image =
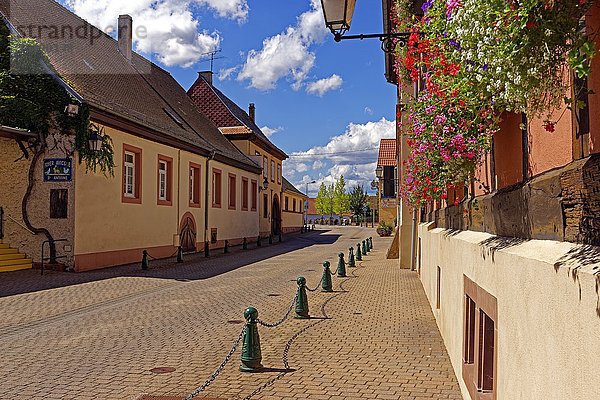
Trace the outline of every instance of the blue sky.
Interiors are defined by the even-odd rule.
[[[136,49],[172,73],[185,89],[189,88],[200,70],[209,69],[211,63],[199,61],[201,53],[220,48],[219,59],[215,61],[215,85],[244,109],[253,101],[257,107],[257,123],[268,132],[275,130],[270,139],[292,156],[284,165],[284,175],[303,190],[301,182],[313,180],[330,182],[343,173],[350,184],[363,183],[367,187],[373,178],[377,152],[373,150],[381,137],[393,137],[395,110],[395,87],[385,82],[384,74],[384,58],[378,39],[334,43],[332,35],[325,30],[319,0],[133,0],[124,2],[109,0],[59,0],[78,14],[103,30],[114,24],[119,14],[127,13],[133,16],[135,25],[144,25],[149,33],[148,38],[136,40]],[[383,30],[380,1],[365,0],[357,2],[351,33],[374,33]],[[310,192],[314,195],[318,185],[311,185]]]

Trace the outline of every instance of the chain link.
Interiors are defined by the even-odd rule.
[[[283,318],[278,321],[275,323],[268,323],[263,321],[259,319],[257,321],[258,324],[268,328],[272,328],[276,327],[280,325],[287,320],[291,313],[291,312],[295,305],[299,295],[299,292],[297,291],[295,296],[289,308]]]
[[[314,292],[318,290],[321,286],[323,278],[321,276],[321,279],[318,284],[314,289],[310,289],[307,285],[306,288],[309,292]]]
[[[191,400],[205,390],[218,376],[222,371],[226,365],[231,359],[233,355],[237,349],[245,334],[247,329],[247,325],[244,326],[238,337],[235,341],[232,348],[224,360],[204,384],[199,387],[184,399],[187,400]]]
[[[171,258],[175,257],[178,253],[179,249],[177,249],[173,254],[167,257],[163,257],[166,259],[167,258]],[[149,259],[154,260],[159,260],[159,258],[154,257],[147,252]]]

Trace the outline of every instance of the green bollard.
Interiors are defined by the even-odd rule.
[[[244,237],[243,240],[243,250],[248,250],[248,245],[247,238]]]
[[[374,248],[373,245],[373,239],[371,236],[369,239],[370,244],[370,248],[372,249]]]
[[[365,242],[366,242],[366,245],[367,253],[370,253],[371,251],[370,243],[368,237]]]
[[[363,239],[362,244],[362,251],[363,255],[367,256],[367,249],[365,241]]]
[[[183,257],[183,250],[182,246],[180,246],[178,247],[177,258],[177,263],[182,263],[184,262]]]
[[[143,255],[141,265],[142,270],[147,271],[149,266],[148,261],[148,254],[147,250],[143,250]]]
[[[338,255],[339,259],[338,263],[337,274],[340,277],[346,277],[346,270],[344,257],[344,253],[342,252],[341,251]]]
[[[298,291],[298,295],[296,301],[295,312],[296,314],[294,318],[299,319],[306,319],[310,318],[309,313],[309,308],[307,295],[306,290],[306,279],[303,277],[297,277]]]
[[[353,247],[350,247],[349,250],[349,259],[348,266],[352,268],[356,267],[354,254],[354,250]]]
[[[210,256],[210,246],[208,240],[206,243],[205,241],[205,245],[204,252],[205,258],[209,258]]]
[[[257,247],[261,247],[262,245],[261,236],[259,235],[257,239]]]
[[[269,245],[272,245],[273,243],[273,235],[269,235],[268,241]]]
[[[224,249],[224,254],[228,254],[229,252],[229,241],[227,240],[225,240]]]
[[[360,243],[357,244],[356,259],[358,261],[362,261],[362,256]]]
[[[283,238],[281,232],[278,237],[278,242],[281,243],[283,242]]]
[[[262,359],[259,333],[257,325],[258,311],[253,307],[248,307],[243,314],[246,321],[246,330],[243,339],[243,345],[242,349],[240,371],[245,372],[260,372],[263,368],[261,363]]]
[[[324,269],[322,279],[322,288],[321,292],[333,292],[332,285],[331,273],[330,268],[330,264],[327,260],[323,263]]]

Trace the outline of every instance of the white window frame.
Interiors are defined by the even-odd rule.
[[[189,197],[190,203],[194,203],[195,187],[195,182],[194,177],[195,173],[195,169],[194,167],[190,167],[189,172],[190,176],[189,187]]]
[[[264,178],[268,178],[268,158],[265,156],[263,156],[263,176]]]
[[[168,182],[168,163],[163,160],[159,160],[159,200],[164,201],[168,200],[167,196]]]
[[[136,198],[136,184],[135,180],[136,178],[135,174],[136,168],[136,154],[132,152],[126,151],[124,154],[125,178],[124,193],[124,197],[131,198]],[[132,161],[127,161],[128,156],[130,156]],[[128,182],[130,177],[131,183]]]

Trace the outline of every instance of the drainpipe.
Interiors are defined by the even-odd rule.
[[[181,176],[181,150],[178,150],[178,159],[177,166],[178,170],[177,181],[177,204],[176,208],[177,212],[176,221],[176,233],[178,237],[178,246],[181,246],[181,239],[179,231],[179,225],[181,218],[180,213],[181,209],[180,200],[182,187]],[[173,189],[174,191],[174,184]]]
[[[416,267],[415,252],[416,236],[417,231],[416,227],[417,215],[417,210],[418,209],[414,208],[412,214],[412,221],[411,230],[412,228],[411,237],[411,242],[410,269],[411,271],[415,271]]]
[[[209,156],[206,161],[205,172],[205,223],[204,236],[204,240],[205,246],[208,241],[209,217],[209,186],[210,186],[209,182],[210,176],[209,171],[210,165],[210,161],[214,159],[216,152],[215,150],[212,150]]]

